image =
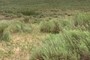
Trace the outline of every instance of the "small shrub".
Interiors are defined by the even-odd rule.
[[[23,14],[19,13],[16,13],[17,17],[23,17]]]
[[[61,26],[60,26],[58,21],[50,20],[48,21],[42,21],[40,24],[40,31],[43,32],[55,33],[59,33],[62,29]]]
[[[26,32],[30,33],[31,31],[31,25],[29,24],[22,24],[21,26],[21,30],[23,30],[23,32]]]
[[[51,20],[43,21],[40,23],[40,31],[43,32],[55,33],[59,33],[60,31],[73,29],[73,27],[72,20],[64,19],[61,20],[55,19]]]
[[[83,30],[90,30],[90,14],[86,13],[81,13],[77,14],[74,20],[74,23],[75,27],[76,27]]]
[[[30,20],[31,23],[35,23],[39,24],[42,20],[42,19],[35,18]]]
[[[3,20],[4,21],[0,21],[0,40],[2,40],[5,34],[6,35],[7,34],[6,31],[4,31],[6,27],[7,28],[9,24],[8,23],[7,21]]]
[[[9,30],[8,32],[6,28],[3,32],[1,39],[7,41],[11,40],[11,34]]]
[[[28,24],[18,21],[12,21],[10,24],[12,25],[9,25],[8,29],[9,27],[9,31],[13,32],[17,32],[15,33],[20,32],[31,32],[31,26]]]
[[[60,36],[58,35],[54,36],[56,35],[51,35],[53,36],[49,36],[51,37],[46,40],[42,42],[41,46],[37,47],[36,49],[32,51],[32,55],[30,60],[58,60],[63,59],[67,56],[67,52],[65,46],[64,42],[63,44],[64,41],[60,39]]]
[[[36,15],[40,14],[34,11],[26,10],[21,11],[19,12],[22,13],[22,14],[28,16],[32,15]]]
[[[0,40],[7,41],[9,41],[11,39],[11,35],[12,33],[16,33],[21,32],[19,33],[24,32],[31,32],[31,26],[19,21],[10,21],[4,20],[6,21],[1,21],[0,24]]]
[[[62,29],[68,30],[73,29],[73,27],[72,20],[66,19],[62,19],[64,20],[59,20],[59,24],[64,28]]]
[[[86,31],[82,32],[84,31],[76,30],[71,30],[67,31],[64,31],[64,33],[53,35],[54,34],[50,35],[50,37],[43,41],[39,47],[36,46],[35,49],[32,50],[31,56],[30,60],[79,60],[84,59],[85,60],[86,59],[90,60],[90,47],[89,49],[90,43],[90,39],[89,41],[90,36],[90,32]]]
[[[30,18],[28,17],[24,17],[24,20],[22,20],[26,23],[28,23]]]

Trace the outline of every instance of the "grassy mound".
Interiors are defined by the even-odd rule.
[[[30,25],[28,25],[22,22],[18,21],[11,21],[3,20],[1,21],[0,22],[0,40],[2,40],[7,41],[11,39],[11,33],[26,32],[30,32],[31,30],[31,29]]]
[[[44,40],[40,46],[38,47],[34,47],[36,48],[32,50],[31,56],[30,60],[83,60],[81,59],[85,60],[88,59],[86,60],[90,60],[90,32],[86,31],[74,30],[70,30],[68,31],[64,31],[64,33],[59,34],[55,35],[51,35],[48,39]]]

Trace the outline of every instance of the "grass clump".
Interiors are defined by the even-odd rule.
[[[60,31],[73,29],[73,27],[72,20],[64,19],[60,20],[62,19],[54,19],[52,20],[53,19],[46,21],[41,21],[40,26],[40,30],[41,32],[54,33],[59,33]]]
[[[12,33],[16,33],[21,32],[19,33],[24,32],[30,32],[31,30],[31,26],[19,21],[12,21],[2,20],[0,23],[0,40],[7,41],[11,40],[11,35]]]
[[[90,32],[90,14],[88,13],[80,13],[78,14],[77,14],[74,20],[74,23],[75,27],[76,27],[82,30],[89,30]]]
[[[20,13],[23,13],[21,14],[28,16],[33,15],[37,15],[40,14],[34,11],[27,10],[23,10],[23,12],[21,9]]]
[[[32,51],[32,55],[30,60],[38,60],[36,59],[41,60],[58,60],[62,59],[66,57],[67,53],[63,39],[62,41],[56,41],[61,38],[58,38],[61,36],[58,35],[54,36],[56,35],[51,35],[53,36],[49,36],[51,37],[49,38],[43,42],[42,42],[41,46],[37,47],[36,49]]]
[[[2,36],[1,39],[6,41],[11,40],[11,32],[6,29],[2,32]]]
[[[15,33],[20,32],[31,32],[31,26],[28,24],[18,21],[14,22],[16,21],[12,21],[11,24],[11,26],[10,24],[8,28],[10,29],[8,30]]]
[[[40,24],[40,30],[41,32],[54,33],[59,33],[62,29],[59,23],[59,21],[55,20],[57,21],[53,20],[48,20],[50,21],[42,21]]]
[[[59,24],[64,28],[62,29],[68,30],[73,29],[72,20],[68,19],[62,19],[64,20],[59,20]]]
[[[24,17],[23,21],[26,23],[29,23],[30,18],[28,17]]]
[[[53,35],[54,34],[50,35],[50,37],[43,41],[39,47],[34,47],[36,48],[32,50],[31,56],[30,60],[83,60],[81,59],[87,60],[85,59],[90,60],[90,39],[89,41],[90,37],[90,32],[86,31],[82,32],[84,31],[76,30],[70,30],[68,31],[64,31],[64,33]]]

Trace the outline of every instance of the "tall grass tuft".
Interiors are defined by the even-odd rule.
[[[50,37],[43,41],[42,42],[40,46],[38,48],[36,45],[35,49],[32,50],[31,56],[30,60],[83,60],[81,59],[85,60],[88,59],[86,60],[90,60],[90,32],[86,31],[82,32],[84,31],[78,30],[70,30],[68,31],[64,31],[63,33],[54,35],[55,34],[51,34]]]
[[[90,32],[90,14],[88,13],[80,13],[78,14],[77,14],[74,20],[74,23],[75,27],[76,27],[82,30],[89,30]]]
[[[52,20],[41,21],[40,26],[40,30],[41,32],[45,32],[49,33],[47,32],[52,33],[58,33],[63,31],[64,30],[68,30],[73,29],[73,27],[72,20],[66,19],[50,19]]]
[[[16,33],[21,32],[19,33],[26,32],[31,32],[31,26],[24,23],[20,21],[16,21],[12,20],[12,21],[11,21],[4,20],[0,21],[0,40],[7,41],[11,40],[11,35],[12,33]]]
[[[42,21],[40,24],[40,30],[41,32],[54,33],[60,33],[58,32],[62,31],[62,27],[60,25],[58,20],[54,21],[56,20],[51,20],[47,21]]]

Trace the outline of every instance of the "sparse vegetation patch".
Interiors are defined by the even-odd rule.
[[[0,23],[0,33],[1,35],[0,36],[1,40],[5,40],[6,41],[11,39],[11,33],[24,32],[31,32],[31,28],[30,25],[28,25],[22,22],[18,21],[10,21],[4,20],[3,22],[3,19]]]

